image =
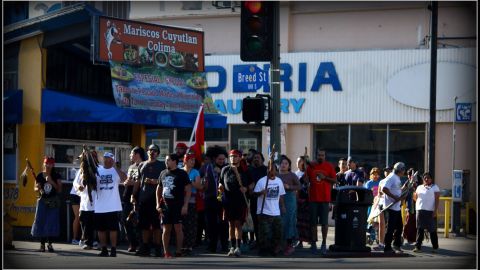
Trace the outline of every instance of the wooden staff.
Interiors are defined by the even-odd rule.
[[[270,172],[275,168],[272,166],[275,166],[273,158],[274,158],[275,148],[275,144],[273,144],[270,154],[269,165],[269,170],[267,173],[267,177],[264,190],[266,191],[268,187],[268,183],[270,176]],[[259,214],[263,214],[263,211],[267,194],[265,192],[262,202],[261,213]]]

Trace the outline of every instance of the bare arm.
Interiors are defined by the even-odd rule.
[[[399,197],[398,197],[392,194],[388,188],[384,187],[382,188],[382,192],[392,198],[396,201],[397,201],[401,198]]]
[[[191,189],[192,185],[191,184],[187,184],[184,189],[185,193],[184,202],[181,212],[182,215],[187,215],[188,211],[188,205],[191,195]]]
[[[199,190],[203,190],[203,186],[201,182],[202,182],[200,176],[196,176],[195,181],[192,182],[192,186],[196,189]]]
[[[435,206],[433,214],[434,219],[436,216],[437,218],[437,212],[439,204],[439,202],[440,192],[435,192]]]

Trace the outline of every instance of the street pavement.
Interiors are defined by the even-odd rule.
[[[205,252],[205,246],[201,246],[195,249],[192,256],[170,259],[154,257],[138,257],[126,251],[127,247],[125,243],[120,244],[117,250],[117,258],[98,257],[99,250],[82,250],[79,246],[66,243],[54,243],[55,253],[38,252],[39,243],[31,241],[14,241],[15,250],[7,250],[3,252],[3,269],[16,269],[20,268],[33,269],[148,269],[230,269],[273,268],[296,269],[302,268],[319,269],[460,269],[478,269],[477,244],[477,236],[457,237],[451,234],[449,238],[444,238],[443,234],[439,231],[439,244],[440,248],[437,253],[433,253],[429,242],[425,243],[421,253],[412,252],[414,246],[406,244],[403,246],[404,254],[387,256],[382,252],[374,251],[367,253],[345,252],[347,253],[328,252],[326,256],[310,254],[308,243],[304,248],[296,249],[295,253],[288,257],[282,255],[277,257],[258,257],[256,249],[246,253],[239,257],[228,257],[222,253],[213,254]],[[327,244],[334,244],[334,228],[330,226]]]

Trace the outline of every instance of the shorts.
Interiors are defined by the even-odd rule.
[[[80,204],[80,200],[81,200],[80,196],[74,194],[70,194],[69,200],[70,198],[71,205],[78,205]]]
[[[105,213],[95,213],[94,217],[95,223],[95,229],[98,231],[118,231],[119,229],[119,216],[118,212],[109,212]]]
[[[238,221],[245,222],[246,218],[247,211],[246,207],[242,204],[224,204],[225,215],[227,220],[230,221]]]
[[[156,209],[156,205],[154,204],[141,204],[138,209],[138,218],[139,222],[138,224],[138,228],[142,230],[159,229],[160,229],[161,225],[160,224],[160,220],[158,211]]]
[[[316,226],[317,224],[324,225],[328,225],[329,202],[309,202],[310,221],[310,225],[312,226]]]
[[[181,224],[183,220],[183,218],[181,214],[182,204],[173,204],[169,205],[164,205],[163,210],[163,215],[161,221],[162,225],[175,224]]]

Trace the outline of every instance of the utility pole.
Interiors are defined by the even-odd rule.
[[[270,142],[271,146],[275,144],[275,148],[278,153],[282,153],[281,147],[280,130],[280,86],[280,38],[279,1],[275,1],[273,5],[273,41],[273,51],[272,49],[273,56],[271,62],[271,82],[272,110],[270,129]]]
[[[430,106],[429,135],[428,160],[428,169],[434,178],[435,170],[435,140],[436,118],[436,87],[437,65],[437,39],[438,17],[438,4],[436,1],[432,1],[430,6],[432,14],[431,15],[431,60],[430,83]]]

